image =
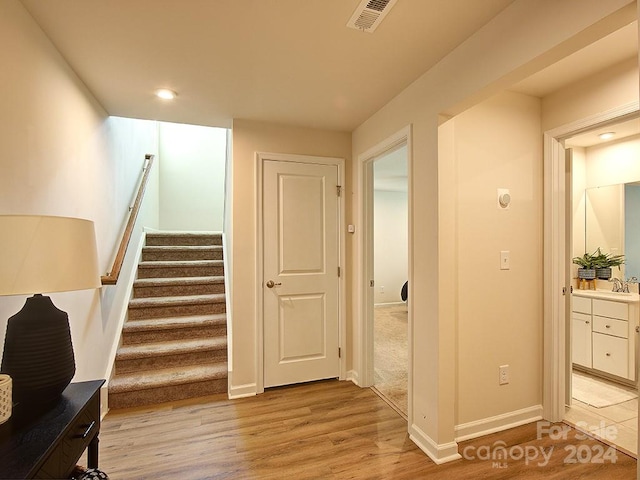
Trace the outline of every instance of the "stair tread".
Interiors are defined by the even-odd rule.
[[[223,246],[221,245],[156,245],[152,245],[148,246],[144,246],[142,250],[151,251],[166,251],[185,250],[208,251],[215,251],[222,250]]]
[[[129,308],[140,308],[164,306],[169,306],[193,304],[214,303],[224,303],[226,298],[224,292],[219,294],[208,294],[198,295],[176,296],[134,298],[129,301]]]
[[[131,391],[149,389],[168,386],[222,379],[227,377],[227,363],[216,363],[218,364],[163,369],[155,370],[151,372],[129,373],[118,375],[112,379],[109,385],[109,393],[114,394],[123,393]]]
[[[123,327],[123,332],[129,333],[147,331],[157,331],[180,328],[186,328],[212,326],[226,325],[226,313],[205,315],[198,315],[179,317],[166,317],[135,320],[128,320]]]
[[[174,237],[178,238],[183,237],[221,237],[223,233],[217,232],[190,232],[180,231],[176,232],[166,231],[157,231],[153,232],[147,232],[146,235],[148,237]]]
[[[164,268],[168,267],[189,266],[224,266],[224,260],[164,260],[162,261],[141,261],[138,266],[144,268]]]
[[[195,351],[225,349],[227,345],[226,337],[212,337],[210,338],[201,338],[189,340],[167,341],[142,344],[125,345],[120,347],[116,354],[116,359],[119,360],[178,354],[185,353],[190,353]]]
[[[153,286],[181,285],[192,284],[205,284],[209,283],[214,284],[224,283],[224,276],[202,276],[200,277],[177,277],[155,278],[136,279],[134,282],[134,287]]]

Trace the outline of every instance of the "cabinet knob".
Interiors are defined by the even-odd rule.
[[[585,324],[590,324],[590,321],[586,320],[588,321],[585,321]]]
[[[609,357],[612,355],[609,353],[604,354],[608,357]]]
[[[605,326],[608,330],[610,327],[610,325],[605,325]]]

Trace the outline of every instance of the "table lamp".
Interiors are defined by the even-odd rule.
[[[50,297],[41,295],[46,293],[100,288],[94,225],[91,221],[74,218],[47,216],[13,215],[0,215],[0,295],[35,294],[26,300],[24,308],[8,319],[0,372],[11,376],[13,385],[13,400],[15,404],[50,405],[56,402],[75,374],[75,362],[67,313],[55,307]]]

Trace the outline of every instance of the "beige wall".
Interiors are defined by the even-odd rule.
[[[632,58],[599,73],[561,89],[543,98],[542,109],[543,121],[542,125],[543,131],[547,131],[631,102],[638,100],[638,62],[636,58]]]
[[[489,411],[484,407],[455,414],[457,359],[467,352],[457,352],[456,317],[458,311],[474,308],[457,302],[453,274],[457,261],[455,229],[451,225],[461,225],[456,219],[456,177],[451,164],[445,160],[454,154],[450,146],[438,144],[446,140],[455,143],[455,131],[445,126],[438,138],[438,119],[441,114],[454,115],[515,83],[636,18],[635,5],[628,1],[590,2],[587,7],[581,0],[552,1],[548,0],[537,1],[517,0],[360,126],[353,134],[353,159],[407,125],[413,129],[412,216],[413,275],[409,297],[413,299],[413,387],[409,431],[421,447],[440,460],[450,458],[457,453],[454,430],[457,417],[478,420]],[[515,365],[524,374],[508,387],[511,400],[501,404],[502,409],[539,400],[540,379],[536,364],[541,364],[541,353],[538,349],[537,357]],[[529,185],[521,189],[531,193],[530,202],[541,201],[540,167],[531,166]],[[492,361],[492,353],[479,348],[478,373],[483,378],[485,366]],[[513,319],[506,316],[493,322],[499,336],[504,329],[511,331]],[[522,335],[511,348],[531,351],[531,342]],[[491,388],[486,399],[483,391],[474,392],[476,402],[483,403],[495,397],[496,390]],[[537,332],[541,327],[540,318],[528,317],[528,331]],[[528,294],[542,303],[542,292],[540,283]],[[354,182],[358,182],[359,166],[354,161]],[[534,254],[540,251],[542,239],[538,236]],[[360,319],[360,313],[356,304],[353,318]],[[491,312],[483,311],[474,314],[486,316]],[[482,234],[493,235],[488,227]],[[354,204],[354,215],[360,205]],[[360,331],[356,323],[353,330]]]
[[[0,91],[3,97],[0,106],[0,214],[37,214],[79,217],[95,221],[100,271],[106,273],[110,268],[117,240],[135,185],[139,178],[146,153],[157,154],[157,134],[154,122],[140,122],[135,124],[130,120],[107,117],[105,112],[32,19],[18,0],[3,0],[0,4],[0,63],[4,66],[0,78]],[[51,295],[54,304],[69,315],[77,367],[76,380],[103,378],[109,367],[110,352],[113,342],[119,338],[118,316],[114,311],[114,299],[121,295],[114,287],[104,287],[100,290],[55,293]],[[3,344],[7,318],[17,312],[24,303],[26,296],[0,297],[0,340]],[[152,225],[158,218],[151,211],[142,214]]]
[[[222,231],[223,223],[225,167],[227,148],[227,129],[163,122],[159,122],[160,161],[159,166],[160,196],[160,229],[165,230],[198,231]]]
[[[232,263],[233,267],[231,288],[233,297],[231,327],[232,331],[230,389],[232,396],[236,393],[249,394],[256,391],[257,374],[256,355],[256,311],[255,290],[257,282],[262,280],[256,278],[256,233],[255,229],[256,215],[256,152],[282,153],[345,158],[346,178],[344,187],[347,213],[351,208],[352,182],[350,177],[351,165],[351,135],[347,133],[285,126],[245,120],[235,119],[233,123],[233,175],[232,184],[233,200],[231,228],[234,242]],[[348,239],[346,247],[347,259],[351,254],[351,246]],[[348,289],[346,302],[350,312],[350,293]],[[345,224],[351,221],[348,214]],[[347,283],[350,276],[347,271]]]
[[[455,291],[458,308],[458,412],[456,424],[460,424],[540,405],[542,401],[542,246],[542,185],[543,181],[539,99],[515,93],[502,93],[454,117],[457,194],[457,287]],[[508,209],[499,208],[497,201],[497,188],[509,188],[512,201]],[[498,385],[498,369],[500,365],[510,365],[510,384]],[[510,270],[500,270],[500,253],[503,249],[510,252]]]
[[[614,141],[601,145],[586,148],[586,177],[585,188],[607,185],[610,185],[640,181],[640,136],[634,136],[618,141]]]
[[[374,190],[374,267],[375,281],[374,304],[401,303],[401,288],[408,279],[408,234],[407,219],[408,213],[407,192]]]
[[[639,79],[638,62],[636,58],[631,58],[612,67],[560,89],[542,99],[542,126],[545,131],[567,125],[637,101],[639,97]],[[640,178],[640,166],[636,160],[640,142],[636,137],[628,140],[608,143],[601,147],[573,147],[573,169],[572,173],[573,203],[573,256],[582,256],[585,252],[585,188],[624,182]],[[577,266],[573,265],[573,278],[577,275]]]

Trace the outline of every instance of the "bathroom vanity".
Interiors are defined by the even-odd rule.
[[[636,293],[623,293],[595,290],[574,290],[572,298],[572,361],[575,366],[589,372],[627,381],[636,381],[635,355],[636,328],[640,320],[640,296]]]

